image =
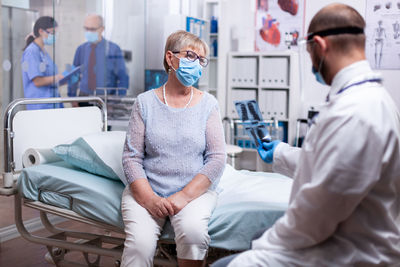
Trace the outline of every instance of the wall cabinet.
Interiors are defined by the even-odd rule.
[[[233,102],[254,99],[258,102],[263,119],[270,125],[274,120],[278,121],[281,139],[291,145],[294,145],[296,121],[298,112],[299,93],[298,53],[293,51],[282,51],[274,52],[259,52],[247,53],[233,52],[229,53],[228,62],[228,73],[226,99],[227,99],[226,110],[226,115],[235,121],[232,141],[233,139],[234,144],[243,147],[246,153],[243,153],[238,161],[240,168],[261,171],[269,171],[269,166],[261,161],[258,156],[254,145],[244,132]]]

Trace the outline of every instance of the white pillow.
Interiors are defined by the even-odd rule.
[[[126,133],[122,131],[112,131],[108,132],[103,132],[82,136],[70,144],[62,144],[55,147],[53,149],[57,156],[58,156],[68,163],[92,173],[116,180],[121,180],[126,186],[127,182],[124,173],[122,163],[122,156]]]

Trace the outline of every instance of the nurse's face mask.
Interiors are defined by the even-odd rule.
[[[55,36],[54,32],[55,31],[51,32],[49,30],[45,30],[43,31],[47,33],[47,37],[42,39],[44,40],[43,41],[45,45],[49,45],[50,46],[54,44],[55,42]]]
[[[183,85],[187,87],[191,86],[196,83],[202,74],[202,68],[208,66],[208,59],[204,57],[198,55],[194,52],[190,50],[184,50],[182,51],[172,51],[175,57],[179,58],[179,65],[178,69],[173,68],[172,65],[170,66],[175,72],[177,78]],[[186,55],[183,57],[179,57],[174,54],[181,54]]]

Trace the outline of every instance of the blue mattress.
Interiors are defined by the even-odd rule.
[[[218,187],[219,195],[218,203],[209,222],[209,233],[211,237],[211,247],[233,250],[244,250],[250,247],[252,237],[261,229],[271,227],[283,214],[287,207],[292,181],[287,177],[273,173],[238,171],[227,165]],[[24,169],[21,174],[18,183],[19,190],[25,198],[72,210],[85,217],[124,229],[120,207],[122,193],[125,186],[120,182],[85,172],[62,161],[54,163],[39,165]],[[173,238],[173,231],[171,226],[167,224],[162,235],[161,239],[168,239]]]

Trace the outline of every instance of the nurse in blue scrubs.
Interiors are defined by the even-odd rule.
[[[58,23],[52,17],[46,16],[42,16],[34,24],[33,32],[27,39],[21,62],[22,64],[22,74],[25,98],[38,98],[59,97],[58,86],[58,81],[64,77],[62,74],[58,74],[58,70],[57,67],[46,50],[45,49],[45,45],[50,46],[54,44],[55,40],[55,31]],[[45,109],[62,107],[62,104],[37,104],[33,105],[28,105],[26,109]]]

